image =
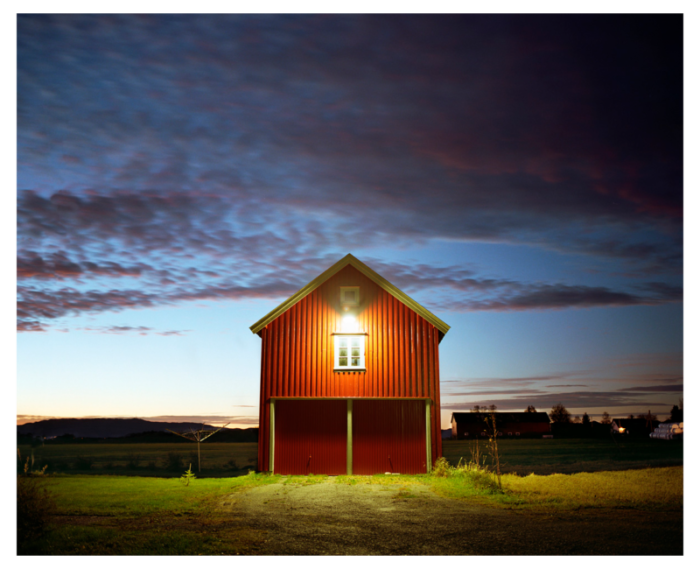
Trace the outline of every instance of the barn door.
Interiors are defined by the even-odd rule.
[[[277,400],[275,404],[274,447],[274,472],[279,474],[302,475],[311,474],[345,474],[347,470],[347,405],[345,400]]]
[[[353,474],[373,474],[389,472],[405,474],[427,473],[426,434],[426,403],[422,400],[355,400],[353,404],[352,433]]]

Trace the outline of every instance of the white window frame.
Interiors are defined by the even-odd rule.
[[[366,334],[356,333],[334,333],[334,371],[366,371],[365,362],[365,354],[366,344],[365,340]],[[340,355],[341,343],[339,340],[342,338],[348,339],[348,343],[347,350],[351,349],[351,343],[354,338],[359,340],[360,355],[359,366],[354,366],[350,365],[342,366],[340,364]],[[349,352],[347,356],[348,362],[351,362],[352,357]]]

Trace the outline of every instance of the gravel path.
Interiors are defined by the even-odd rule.
[[[682,514],[621,510],[592,509],[553,515],[507,510],[437,496],[425,485],[337,484],[330,478],[322,483],[306,485],[283,482],[259,487],[244,493],[231,495],[222,502],[221,508],[231,514],[231,523],[241,527],[266,531],[266,538],[259,551],[261,555],[682,555]]]

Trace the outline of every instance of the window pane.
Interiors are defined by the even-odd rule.
[[[360,345],[360,339],[358,338],[354,338],[353,336],[352,340],[352,344],[351,344],[353,348],[361,346]]]
[[[360,358],[351,358],[352,364],[350,365],[355,366],[359,366],[359,364]]]
[[[353,347],[351,351],[352,353],[350,354],[354,357],[359,357],[360,355],[360,350],[359,348],[355,348]]]
[[[347,347],[348,345],[348,339],[344,337],[341,337],[339,340],[340,344],[339,342],[340,347]]]
[[[339,366],[343,367],[347,367],[348,358],[346,357],[342,358],[339,358]]]
[[[342,357],[347,357],[348,355],[348,349],[346,348],[340,348],[339,351],[339,356]]]

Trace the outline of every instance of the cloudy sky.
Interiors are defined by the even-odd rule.
[[[247,427],[257,425],[260,341],[248,327],[349,251],[453,326],[441,344],[443,427],[453,411],[494,403],[502,410],[547,409],[561,401],[574,414],[668,412],[683,396],[683,210],[682,19],[678,16],[395,15],[341,16],[43,16],[18,16],[17,257],[18,419],[59,416],[200,417]]]

